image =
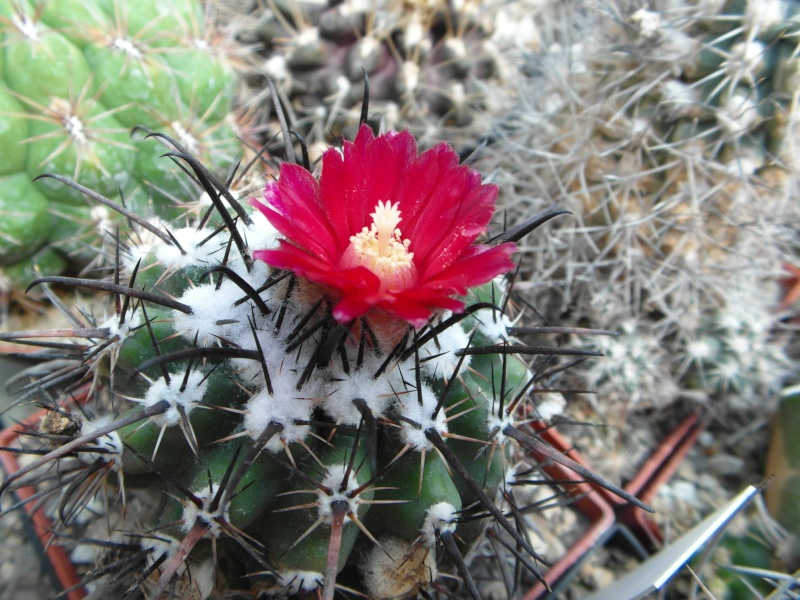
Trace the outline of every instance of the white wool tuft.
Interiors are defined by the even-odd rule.
[[[455,375],[464,373],[470,364],[471,355],[465,356],[457,374],[455,371],[460,359],[456,352],[467,347],[469,343],[469,336],[459,324],[450,327],[422,347],[419,352],[420,362],[424,375],[434,378],[443,378],[448,380]],[[416,358],[412,357],[407,362],[413,365]]]
[[[163,533],[159,533],[158,537],[152,536],[141,536],[140,543],[143,549],[147,550],[148,562],[159,559],[163,555],[172,556],[181,547],[181,541]]]
[[[334,493],[330,495],[319,489],[317,490],[318,500],[318,509],[319,517],[327,524],[331,524],[332,520],[332,504],[337,501],[346,503],[348,507],[347,515],[345,517],[343,523],[350,522],[349,514],[357,514],[359,500],[359,496],[348,497],[348,493],[356,489],[359,485],[353,471],[350,471],[346,486],[342,492],[340,489],[347,473],[347,469],[342,464],[329,467],[326,475],[321,484],[334,491]]]
[[[178,246],[164,243],[156,245],[155,250],[156,258],[167,268],[182,268],[212,264],[219,261],[209,256],[210,252],[216,249],[216,245],[210,241],[200,245],[212,232],[206,229],[200,230],[190,227],[170,231],[180,245],[181,249]],[[182,248],[185,253],[180,253]]]
[[[435,547],[437,540],[437,533],[453,533],[456,529],[455,520],[457,516],[455,507],[447,502],[440,502],[431,506],[428,510],[423,526],[421,530],[426,544],[430,547]]]
[[[240,288],[226,278],[218,291],[214,282],[188,289],[179,300],[192,308],[192,314],[188,315],[178,310],[173,310],[173,327],[185,340],[194,341],[196,335],[198,346],[215,346],[220,338],[229,339],[236,336],[243,328],[247,328],[247,319],[250,314],[250,307],[245,303],[237,307],[233,304],[244,295]]]
[[[178,424],[180,420],[179,408],[183,409],[188,417],[202,400],[206,390],[208,382],[203,372],[194,371],[189,374],[183,391],[181,391],[185,374],[180,372],[170,374],[170,379],[169,383],[163,378],[157,380],[150,387],[140,403],[148,407],[153,405],[163,400],[168,402],[169,407],[165,413],[152,417],[153,422],[160,426],[172,427]]]
[[[422,385],[422,404],[419,403],[417,391],[413,391],[403,396],[398,398],[398,408],[401,414],[417,424],[417,426],[401,421],[402,434],[405,442],[420,451],[433,449],[433,445],[428,440],[425,434],[427,430],[432,429],[441,435],[447,432],[444,407],[440,409],[434,420],[433,413],[437,405],[437,397],[429,387]]]
[[[308,435],[309,425],[297,421],[306,422],[310,421],[315,402],[315,387],[311,381],[299,392],[296,388],[298,374],[289,369],[276,369],[270,373],[273,392],[271,396],[266,389],[253,396],[247,403],[243,425],[246,432],[252,439],[256,440],[271,423],[283,425],[283,430],[271,438],[264,448],[274,454],[283,448],[283,443],[292,443],[303,439]]]
[[[125,322],[121,324],[119,322],[119,316],[113,315],[98,327],[105,328],[109,330],[110,337],[118,337],[117,347],[140,326],[142,320],[140,311],[128,311]]]
[[[198,507],[194,502],[185,502],[182,517],[181,528],[187,533],[195,524],[199,520],[210,527],[206,535],[212,537],[217,537],[223,532],[218,522],[219,517],[228,521],[227,513],[218,508],[212,513],[209,508],[219,489],[219,485],[215,483],[211,485],[197,490],[193,490],[193,494],[197,497],[202,500],[202,508]]]
[[[242,224],[239,228],[245,240],[248,250],[251,251],[277,248],[279,244],[280,234],[264,215],[261,211],[257,210],[250,215],[252,219],[252,224],[248,225]]]
[[[302,591],[311,592],[321,587],[324,582],[324,578],[323,574],[312,571],[289,570],[277,572],[277,580],[275,589],[280,590],[281,595],[293,595],[298,594]]]
[[[501,420],[494,412],[490,411],[487,417],[487,428],[489,433],[492,437],[492,442],[498,444],[503,444],[506,437],[504,433],[504,429],[506,425],[514,425],[514,419],[505,414]]]
[[[364,364],[358,369],[346,374],[340,366],[336,367],[332,374],[332,380],[327,386],[323,406],[326,413],[338,424],[357,426],[361,419],[361,413],[353,404],[353,400],[359,398],[364,399],[369,408],[375,416],[383,416],[394,401],[397,393],[402,393],[404,385],[397,369],[389,373],[383,373],[377,380],[372,376],[378,369],[382,361],[378,356],[365,359]]]
[[[122,452],[123,444],[117,431],[98,437],[91,446],[104,449],[104,453],[86,452],[82,452],[78,453],[78,458],[83,462],[89,464],[93,463],[99,459],[105,462],[115,461],[115,471],[121,463],[120,458]],[[112,417],[109,415],[94,420],[84,419],[81,428],[80,435],[85,436],[106,426],[112,422]]]
[[[512,327],[514,323],[505,315],[496,310],[487,308],[479,310],[472,315],[478,323],[477,328],[479,334],[494,342],[500,342],[508,339],[507,328]]]

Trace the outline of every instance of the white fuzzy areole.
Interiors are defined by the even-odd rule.
[[[283,429],[266,443],[265,450],[272,453],[276,453],[282,450],[284,445],[305,439],[309,432],[309,426],[305,423],[311,419],[314,402],[311,396],[307,395],[305,389],[301,393],[296,390],[296,374],[288,372],[283,375],[271,376],[273,391],[271,396],[266,388],[254,396],[247,403],[243,423],[244,429],[253,440],[258,439],[267,427],[273,423],[281,425]]]
[[[155,248],[156,258],[166,268],[184,268],[197,265],[208,265],[218,263],[217,254],[212,254],[218,249],[213,240],[200,245],[212,232],[206,229],[199,230],[191,226],[170,231],[180,245],[180,248],[173,244],[160,243]]]
[[[398,407],[402,415],[414,422],[416,426],[404,421],[401,424],[401,430],[404,441],[419,451],[426,450],[432,450],[433,446],[424,433],[431,429],[442,435],[448,431],[445,416],[444,408],[440,409],[434,419],[433,414],[438,402],[437,397],[429,387],[423,384],[421,392],[422,403],[418,402],[419,396],[417,392],[413,391],[399,399]]]
[[[278,580],[275,589],[280,590],[282,594],[286,594],[291,595],[300,593],[301,591],[310,592],[320,588],[324,582],[324,575],[320,572],[296,570],[287,570],[281,571],[276,575]]]
[[[455,520],[457,516],[457,512],[454,506],[447,502],[440,502],[433,505],[428,509],[422,529],[423,538],[428,546],[432,548],[436,548],[437,539],[437,535],[444,533],[453,533],[456,529],[456,525]]]
[[[467,347],[469,343],[469,336],[460,325],[453,325],[422,346],[419,351],[419,356],[423,374],[429,377],[448,380],[454,376],[462,374],[468,369],[472,356],[467,355],[462,358],[455,353]],[[405,363],[413,367],[416,358],[411,358]],[[445,320],[451,316],[449,312],[442,315],[441,320]],[[461,359],[461,366],[456,374],[456,368]]]
[[[169,383],[163,377],[155,381],[148,390],[140,403],[148,407],[165,400],[170,406],[165,413],[152,417],[153,422],[160,426],[173,427],[180,422],[180,409],[182,409],[188,417],[201,402],[205,393],[208,383],[204,373],[200,371],[192,371],[186,379],[185,388],[181,390],[185,374],[180,372],[171,373]]]
[[[343,465],[329,466],[326,475],[321,484],[334,491],[330,495],[319,489],[317,490],[318,500],[318,509],[319,517],[327,524],[332,524],[332,504],[335,502],[344,502],[349,508],[342,523],[347,523],[351,521],[349,514],[357,514],[359,499],[357,495],[351,498],[348,494],[357,488],[359,484],[354,474],[351,470],[344,491],[340,491],[346,475],[348,475],[347,470]]]
[[[100,436],[96,439],[92,446],[106,450],[102,453],[88,452],[82,452],[78,453],[78,458],[83,462],[87,464],[91,464],[99,459],[107,463],[115,460],[114,470],[118,470],[121,463],[120,458],[122,451],[123,445],[118,432],[116,431]],[[85,436],[110,424],[113,418],[109,415],[93,420],[84,420],[81,427],[80,435]]]
[[[210,486],[207,486],[197,490],[193,490],[193,494],[202,500],[202,508],[200,508],[193,502],[185,502],[183,511],[181,527],[184,532],[189,532],[198,520],[210,527],[205,537],[217,538],[223,532],[217,520],[220,517],[228,521],[227,513],[219,508],[213,512],[209,511],[209,506],[215,497],[219,489],[219,485],[215,483]]]
[[[383,359],[376,355],[366,357],[362,367],[346,373],[338,364],[331,374],[333,379],[326,387],[322,406],[326,413],[338,424],[358,426],[362,418],[361,413],[353,403],[353,399],[363,399],[374,416],[383,416],[395,402],[396,394],[402,392],[405,388],[398,370],[386,372],[376,379],[373,375],[380,367]]]
[[[234,303],[244,295],[241,289],[226,278],[218,291],[214,282],[188,289],[179,300],[192,308],[192,314],[188,315],[181,311],[173,310],[173,328],[181,337],[193,343],[196,336],[198,346],[212,346],[217,344],[220,338],[229,339],[236,330],[245,328],[250,311],[246,304],[236,307]]]

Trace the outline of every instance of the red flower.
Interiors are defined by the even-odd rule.
[[[463,303],[453,298],[513,268],[510,256],[517,248],[512,242],[491,247],[472,243],[485,230],[494,208],[498,187],[481,183],[481,175],[458,163],[458,155],[444,142],[418,156],[415,138],[408,132],[390,132],[375,138],[370,128],[363,124],[354,142],[345,142],[343,154],[334,148],[324,152],[319,182],[300,165],[282,164],[279,179],[265,186],[264,203],[252,201],[284,237],[278,249],[254,251],[254,256],[275,267],[294,271],[297,275],[323,286],[335,304],[333,315],[342,324],[378,308],[419,328],[426,323],[434,309],[462,310]]]

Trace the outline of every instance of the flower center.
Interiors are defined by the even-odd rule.
[[[369,215],[374,219],[370,228],[364,227],[361,232],[350,237],[350,244],[342,260],[345,267],[364,266],[381,279],[381,291],[403,289],[414,284],[416,271],[413,261],[414,254],[408,251],[411,242],[407,239],[403,240],[401,232],[397,227],[402,219],[398,207],[399,203],[394,204],[389,201],[379,201],[374,212]]]

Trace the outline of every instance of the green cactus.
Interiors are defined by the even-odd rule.
[[[78,520],[91,497],[106,498],[105,512],[117,511],[114,489],[126,500],[125,541],[107,540],[120,570],[94,582],[101,594],[132,587],[151,599],[208,582],[219,595],[238,591],[333,598],[337,585],[376,598],[398,598],[427,588],[445,564],[455,565],[466,595],[480,596],[464,558],[485,525],[504,532],[537,579],[539,555],[508,517],[498,495],[512,466],[512,445],[538,448],[542,443],[520,428],[531,404],[528,388],[539,379],[519,354],[553,356],[586,352],[514,343],[502,310],[508,299],[497,276],[510,269],[514,242],[557,213],[539,216],[483,245],[474,242],[491,218],[496,187],[482,183],[445,143],[419,155],[408,131],[377,136],[364,124],[355,140],[325,153],[320,179],[299,165],[283,163],[279,178],[245,208],[189,154],[182,158],[211,196],[216,215],[209,219],[187,213],[180,229],[138,220],[118,239],[118,264],[109,265],[121,283],[43,276],[35,282],[105,289],[110,295],[109,316],[63,334],[75,345],[57,344],[46,356],[74,361],[77,384],[93,379],[88,401],[80,411],[64,396],[58,416],[69,410],[69,428],[52,425],[64,419],[44,419],[38,433],[52,448],[5,481],[4,491],[46,477],[54,461],[63,466],[66,478],[43,495],[56,503],[67,526]],[[37,379],[36,389],[63,382],[63,372]],[[0,339],[32,341],[47,332],[0,335]],[[583,470],[578,472],[640,505],[633,497]],[[110,493],[95,493],[102,480]]]
[[[0,141],[4,150],[0,173],[0,212],[0,291],[4,297],[19,298],[20,274],[37,266],[43,274],[57,275],[70,263],[73,270],[96,266],[98,254],[108,250],[120,218],[112,211],[103,214],[78,191],[49,178],[30,182],[43,172],[62,175],[137,211],[143,217],[175,217],[174,204],[185,190],[176,187],[177,166],[162,160],[154,168],[152,159],[168,149],[141,141],[145,133],[130,134],[131,128],[141,126],[168,132],[223,175],[242,155],[242,145],[237,139],[232,115],[236,70],[236,50],[205,21],[201,4],[185,0],[151,1],[107,0],[99,2],[79,2],[56,0],[0,0]],[[46,256],[41,255],[45,243],[52,247]]]

